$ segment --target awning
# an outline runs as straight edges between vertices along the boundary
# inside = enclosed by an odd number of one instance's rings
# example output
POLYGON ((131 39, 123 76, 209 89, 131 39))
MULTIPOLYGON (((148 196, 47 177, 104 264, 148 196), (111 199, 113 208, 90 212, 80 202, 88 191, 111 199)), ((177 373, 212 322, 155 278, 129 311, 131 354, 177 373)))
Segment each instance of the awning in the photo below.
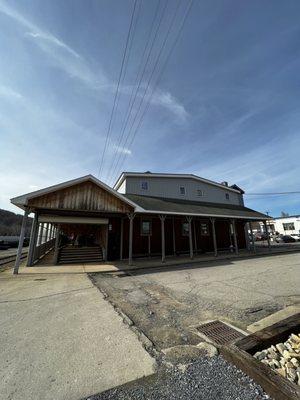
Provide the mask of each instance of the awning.
POLYGON ((132 194, 123 195, 136 204, 147 213, 179 215, 186 215, 227 218, 237 218, 253 220, 265 220, 270 219, 270 216, 256 211, 243 206, 230 204, 202 202, 197 202, 185 200, 144 196, 132 194))

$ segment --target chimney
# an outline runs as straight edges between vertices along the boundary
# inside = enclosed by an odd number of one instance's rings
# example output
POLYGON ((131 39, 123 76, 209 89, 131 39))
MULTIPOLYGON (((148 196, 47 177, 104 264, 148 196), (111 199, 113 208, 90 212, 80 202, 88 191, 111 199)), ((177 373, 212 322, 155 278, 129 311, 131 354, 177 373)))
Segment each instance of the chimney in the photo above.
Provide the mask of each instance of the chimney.
POLYGON ((227 186, 228 188, 228 182, 227 181, 223 181, 222 180, 221 185, 227 186))

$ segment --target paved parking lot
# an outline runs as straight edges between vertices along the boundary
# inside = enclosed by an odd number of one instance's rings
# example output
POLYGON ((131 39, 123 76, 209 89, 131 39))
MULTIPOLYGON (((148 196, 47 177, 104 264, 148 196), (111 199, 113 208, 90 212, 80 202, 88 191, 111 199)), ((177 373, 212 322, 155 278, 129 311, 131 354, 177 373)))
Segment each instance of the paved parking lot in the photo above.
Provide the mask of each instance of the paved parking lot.
POLYGON ((291 253, 246 259, 220 260, 213 262, 140 270, 123 275, 109 274, 92 274, 91 277, 99 288, 107 293, 109 300, 121 308, 148 337, 155 343, 158 348, 164 348, 179 344, 189 343, 196 344, 199 340, 188 327, 196 325, 203 321, 218 318, 226 320, 244 329, 250 324, 287 306, 294 305, 300 305, 300 253, 291 253))

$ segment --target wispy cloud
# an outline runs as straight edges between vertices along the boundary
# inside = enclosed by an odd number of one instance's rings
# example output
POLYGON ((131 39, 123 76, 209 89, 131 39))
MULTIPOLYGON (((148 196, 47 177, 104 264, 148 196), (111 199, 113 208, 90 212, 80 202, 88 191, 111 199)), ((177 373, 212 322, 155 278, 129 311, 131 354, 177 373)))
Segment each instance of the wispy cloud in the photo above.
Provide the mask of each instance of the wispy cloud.
POLYGON ((121 153, 127 155, 131 155, 132 153, 133 152, 129 149, 128 148, 115 145, 114 148, 117 153, 121 153))
POLYGON ((20 93, 7 86, 1 85, 0 86, 0 97, 2 97, 11 100, 21 100, 23 97, 20 93))
POLYGON ((184 122, 186 121, 189 115, 184 106, 184 105, 179 102, 171 93, 160 90, 153 94, 151 101, 154 105, 158 105, 163 107, 170 111, 172 113, 180 120, 184 122))
POLYGON ((102 71, 96 73, 92 71, 83 57, 78 52, 54 35, 42 29, 32 22, 9 5, 5 1, 0 1, 0 12, 14 20, 18 25, 24 29, 24 35, 31 39, 48 58, 52 63, 52 65, 62 70, 72 78, 76 78, 93 89, 101 89, 103 85, 107 85, 108 81, 105 75, 102 71))

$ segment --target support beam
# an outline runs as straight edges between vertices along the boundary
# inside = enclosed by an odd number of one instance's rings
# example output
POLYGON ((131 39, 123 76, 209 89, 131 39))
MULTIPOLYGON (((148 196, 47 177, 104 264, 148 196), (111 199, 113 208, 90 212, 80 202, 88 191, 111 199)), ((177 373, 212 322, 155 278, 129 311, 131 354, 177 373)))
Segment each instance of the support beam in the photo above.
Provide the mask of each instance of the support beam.
POLYGON ((109 234, 109 224, 107 224, 106 227, 106 238, 105 243, 106 241, 105 248, 104 261, 107 262, 108 258, 108 250, 109 234))
POLYGON ((237 237, 236 232, 236 228, 235 221, 233 218, 231 221, 233 230, 233 234, 234 242, 235 253, 238 255, 239 250, 238 249, 237 237))
POLYGON ((196 226, 196 221, 198 220, 193 220, 192 226, 193 226, 194 243, 195 254, 199 253, 198 252, 197 243, 196 226))
POLYGON ((151 257, 151 236, 149 233, 148 238, 148 257, 151 257))
POLYGON ((24 215, 22 221, 21 229, 20 234, 18 246, 17 254, 15 263, 13 271, 13 274, 18 274, 19 267, 21 258, 24 240, 26 225, 29 212, 28 210, 25 210, 24 215))
POLYGON ((56 232, 55 244, 54 249, 54 265, 57 265, 58 263, 59 248, 60 232, 60 224, 58 224, 56 232))
POLYGON ((190 258, 193 259, 193 247, 192 230, 192 217, 186 217, 188 223, 189 229, 189 246, 190 258))
POLYGON ((213 239, 214 252, 214 256, 217 257, 218 254, 217 249, 217 243, 215 227, 215 218, 211 218, 212 229, 213 239))
POLYGON ((246 246, 248 251, 250 251, 251 247, 250 245, 249 234, 249 224, 247 221, 244 225, 244 229, 246 242, 246 246))
POLYGON ((124 225, 124 221, 123 217, 121 217, 120 228, 120 260, 124 259, 123 258, 123 235, 124 225))
POLYGON ((166 216, 164 215, 159 215, 159 216, 161 223, 161 255, 162 263, 166 262, 165 261, 165 228, 164 224, 166 216))
POLYGON ((129 253, 128 264, 131 265, 132 265, 132 251, 133 233, 133 222, 135 215, 134 213, 130 213, 128 214, 129 222, 129 253))
POLYGON ((250 220, 249 225, 251 234, 252 246, 254 252, 256 252, 255 239, 253 232, 252 223, 250 220))
POLYGON ((175 219, 173 216, 172 221, 172 231, 173 247, 173 254, 176 255, 176 244, 175 229, 175 219))
POLYGON ((269 250, 271 250, 271 246, 269 233, 267 225, 267 222, 265 221, 263 221, 267 237, 268 246, 269 250))
POLYGON ((44 228, 44 223, 41 223, 39 226, 38 241, 38 245, 39 247, 42 243, 43 234, 44 228))
POLYGON ((36 243, 38 231, 38 215, 39 214, 35 213, 31 231, 29 246, 28 256, 27 261, 27 266, 32 266, 34 262, 34 258, 36 243))

